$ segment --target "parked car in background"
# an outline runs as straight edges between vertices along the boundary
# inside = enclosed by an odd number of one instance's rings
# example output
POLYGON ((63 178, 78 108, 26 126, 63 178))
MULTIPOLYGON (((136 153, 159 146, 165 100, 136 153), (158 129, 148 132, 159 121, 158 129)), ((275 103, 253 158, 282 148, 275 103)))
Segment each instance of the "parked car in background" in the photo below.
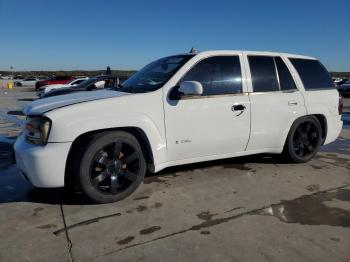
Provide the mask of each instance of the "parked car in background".
POLYGON ((45 93, 40 93, 40 98, 44 98, 49 97, 61 95, 77 92, 87 91, 91 91, 104 88, 110 88, 117 87, 117 82, 118 78, 111 76, 95 76, 97 77, 92 77, 87 80, 86 80, 75 86, 65 87, 60 88, 49 91, 45 93))
POLYGON ((346 78, 334 78, 333 81, 334 82, 336 86, 341 85, 347 82, 349 80, 346 78))
POLYGON ((22 80, 18 80, 14 81, 15 86, 27 86, 34 87, 39 80, 38 78, 26 78, 22 80))
POLYGON ((50 92, 48 91, 55 90, 61 88, 67 88, 78 85, 79 84, 88 79, 88 77, 79 77, 81 78, 77 78, 65 84, 58 84, 46 85, 39 88, 38 96, 40 97, 44 94, 50 92))
POLYGON ((337 89, 342 96, 345 97, 350 97, 350 80, 347 80, 346 82, 340 85, 337 85, 337 89))
POLYGON ((341 100, 328 72, 319 61, 311 57, 282 53, 238 51, 209 51, 196 54, 190 53, 162 58, 151 63, 136 73, 121 85, 119 90, 103 90, 92 92, 83 92, 37 100, 29 104, 24 110, 27 117, 26 127, 15 143, 15 154, 18 168, 33 185, 39 187, 61 187, 75 183, 92 200, 102 203, 118 201, 130 195, 142 182, 147 171, 156 172, 171 166, 262 153, 283 154, 290 162, 303 163, 312 159, 323 144, 328 144, 337 138, 342 128, 341 113, 341 100))
POLYGON ((74 77, 70 76, 57 76, 44 80, 38 81, 35 86, 35 89, 38 90, 39 90, 39 88, 46 85, 59 84, 65 84, 74 79, 75 79, 74 77))
POLYGON ((21 75, 14 75, 13 79, 17 80, 21 80, 26 78, 25 77, 21 75))
POLYGON ((9 80, 13 77, 4 75, 2 76, 0 76, 0 79, 7 80, 9 80))

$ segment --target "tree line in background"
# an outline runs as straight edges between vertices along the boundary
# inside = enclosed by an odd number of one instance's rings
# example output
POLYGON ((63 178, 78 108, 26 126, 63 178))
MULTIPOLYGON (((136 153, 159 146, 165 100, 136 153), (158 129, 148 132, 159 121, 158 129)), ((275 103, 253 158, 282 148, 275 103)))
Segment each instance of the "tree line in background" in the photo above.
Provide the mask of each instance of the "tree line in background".
POLYGON ((334 77, 345 77, 350 78, 350 72, 330 72, 331 76, 334 77))
MULTIPOLYGON (((94 70, 90 71, 84 70, 73 70, 71 71, 17 71, 13 72, 14 77, 15 76, 20 76, 24 77, 37 76, 47 77, 52 76, 91 76, 102 75, 106 74, 106 70, 94 70)), ((137 71, 131 70, 111 70, 111 75, 119 77, 129 77, 134 73, 137 71)), ((12 75, 12 71, 0 71, 0 75, 4 76, 8 76, 12 75)))

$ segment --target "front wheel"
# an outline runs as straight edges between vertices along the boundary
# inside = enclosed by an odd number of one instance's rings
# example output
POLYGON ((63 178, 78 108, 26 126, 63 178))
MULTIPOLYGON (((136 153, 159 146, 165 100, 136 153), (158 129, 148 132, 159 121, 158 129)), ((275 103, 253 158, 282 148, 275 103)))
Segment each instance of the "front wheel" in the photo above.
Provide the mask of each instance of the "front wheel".
POLYGON ((125 198, 135 191, 142 182, 146 172, 146 163, 140 145, 135 137, 127 132, 119 131, 108 132, 95 136, 89 143, 85 152, 82 157, 79 170, 79 180, 82 191, 92 200, 99 203, 106 203, 119 201, 125 198))
POLYGON ((296 163, 303 163, 307 162, 315 156, 319 149, 321 145, 322 141, 322 129, 318 119, 312 116, 308 116, 296 120, 290 129, 284 149, 283 154, 285 156, 290 160, 296 163))

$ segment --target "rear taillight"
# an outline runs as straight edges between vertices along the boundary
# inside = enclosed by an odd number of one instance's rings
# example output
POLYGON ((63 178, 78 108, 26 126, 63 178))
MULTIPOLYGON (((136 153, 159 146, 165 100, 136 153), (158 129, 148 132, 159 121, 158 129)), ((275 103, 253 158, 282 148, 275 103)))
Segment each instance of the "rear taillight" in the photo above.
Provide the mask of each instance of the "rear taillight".
POLYGON ((340 116, 343 112, 343 98, 340 94, 339 96, 339 99, 338 110, 340 116))

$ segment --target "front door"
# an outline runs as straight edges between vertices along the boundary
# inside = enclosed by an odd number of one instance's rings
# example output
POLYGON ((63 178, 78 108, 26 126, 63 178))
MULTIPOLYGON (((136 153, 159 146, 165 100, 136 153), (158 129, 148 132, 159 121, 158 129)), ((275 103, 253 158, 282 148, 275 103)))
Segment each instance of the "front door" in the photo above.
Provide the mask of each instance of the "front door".
POLYGON ((171 90, 165 104, 165 118, 168 154, 168 161, 172 161, 199 158, 204 157, 215 158, 216 155, 221 155, 244 151, 248 143, 250 128, 250 105, 248 93, 242 91, 242 81, 241 64, 242 58, 238 55, 230 56, 215 56, 203 59, 196 63, 182 78, 177 85, 178 86, 184 81, 197 81, 201 83, 203 87, 203 95, 197 96, 183 96, 179 98, 173 95, 176 91, 177 86, 171 90))

